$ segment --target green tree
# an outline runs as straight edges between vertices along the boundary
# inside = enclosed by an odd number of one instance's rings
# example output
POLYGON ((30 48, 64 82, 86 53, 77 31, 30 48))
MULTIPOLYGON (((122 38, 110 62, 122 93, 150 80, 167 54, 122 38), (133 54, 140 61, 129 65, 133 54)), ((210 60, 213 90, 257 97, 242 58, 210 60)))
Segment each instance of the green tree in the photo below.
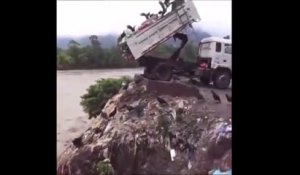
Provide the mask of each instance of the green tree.
POLYGON ((69 41, 67 49, 57 48, 57 66, 60 70, 60 68, 74 69, 81 68, 109 68, 132 67, 137 67, 137 63, 135 61, 129 62, 123 59, 120 52, 119 48, 115 45, 110 48, 102 48, 101 43, 96 35, 89 36, 90 44, 85 46, 80 45, 77 41, 73 40, 73 39, 69 41))
POLYGON ((107 61, 106 60, 105 55, 105 51, 101 46, 101 42, 99 41, 97 36, 95 35, 91 35, 89 38, 89 39, 91 43, 92 49, 89 51, 92 53, 90 53, 93 64, 94 62, 97 66, 101 67, 104 67, 105 66, 107 61))
POLYGON ((57 54, 58 54, 64 51, 63 49, 58 47, 57 50, 57 54))
POLYGON ((193 62, 193 63, 197 62, 197 53, 198 47, 197 45, 192 43, 193 42, 188 42, 184 48, 181 53, 181 57, 185 60, 183 61, 189 62, 193 62))
POLYGON ((116 67, 122 67, 122 60, 121 55, 119 51, 118 47, 115 46, 111 47, 111 48, 107 50, 106 54, 105 58, 106 56, 107 63, 109 66, 116 67))
POLYGON ((74 40, 70 40, 68 44, 67 54, 74 60, 73 65, 77 66, 81 64, 82 63, 79 56, 80 56, 81 53, 80 44, 74 40))
POLYGON ((61 66, 67 66, 71 65, 75 63, 75 60, 70 56, 66 53, 65 52, 61 52, 57 54, 57 64, 61 66))
POLYGON ((101 45, 100 41, 99 41, 97 36, 95 35, 91 35, 89 38, 92 45, 92 46, 96 47, 100 47, 101 45))
POLYGON ((74 47, 72 46, 79 47, 80 45, 80 44, 74 40, 70 40, 68 44, 68 47, 74 47))
POLYGON ((97 83, 92 85, 87 89, 87 93, 82 96, 81 97, 81 103, 79 103, 83 106, 84 112, 88 113, 90 117, 94 116, 100 113, 105 104, 109 98, 110 98, 117 93, 122 86, 123 81, 124 82, 128 83, 133 80, 129 77, 123 77, 119 79, 110 79, 112 78, 106 79, 102 79, 95 82, 97 83))

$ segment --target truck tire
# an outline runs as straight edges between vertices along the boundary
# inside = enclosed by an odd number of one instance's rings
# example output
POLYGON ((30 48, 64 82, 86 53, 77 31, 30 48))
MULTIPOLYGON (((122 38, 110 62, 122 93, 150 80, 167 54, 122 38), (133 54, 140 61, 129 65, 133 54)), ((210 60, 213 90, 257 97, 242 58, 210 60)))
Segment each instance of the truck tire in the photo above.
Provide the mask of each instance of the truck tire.
POLYGON ((213 83, 216 88, 221 89, 226 89, 228 88, 230 84, 231 76, 230 72, 226 70, 217 70, 215 73, 213 80, 213 83))
POLYGON ((211 81, 210 82, 210 78, 206 77, 201 77, 200 80, 200 82, 206 85, 209 85, 211 81))
POLYGON ((170 81, 172 77, 172 67, 169 65, 165 63, 158 63, 153 69, 151 72, 152 78, 156 80, 166 81, 170 81))

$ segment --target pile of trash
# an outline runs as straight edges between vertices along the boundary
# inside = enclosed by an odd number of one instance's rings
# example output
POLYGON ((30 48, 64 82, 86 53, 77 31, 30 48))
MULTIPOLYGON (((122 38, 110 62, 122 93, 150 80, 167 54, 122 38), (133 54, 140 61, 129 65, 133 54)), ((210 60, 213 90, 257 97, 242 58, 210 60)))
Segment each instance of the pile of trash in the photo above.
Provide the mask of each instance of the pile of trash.
POLYGON ((112 98, 107 102, 100 115, 93 122, 92 126, 79 137, 74 139, 72 143, 60 156, 57 163, 57 175, 69 175, 73 174, 96 175, 113 175, 151 174, 155 175, 194 174, 208 174, 216 168, 220 168, 226 171, 231 169, 231 116, 225 117, 216 116, 212 110, 206 104, 205 100, 194 97, 190 94, 178 94, 178 96, 153 90, 148 80, 136 75, 135 81, 126 85, 112 98))

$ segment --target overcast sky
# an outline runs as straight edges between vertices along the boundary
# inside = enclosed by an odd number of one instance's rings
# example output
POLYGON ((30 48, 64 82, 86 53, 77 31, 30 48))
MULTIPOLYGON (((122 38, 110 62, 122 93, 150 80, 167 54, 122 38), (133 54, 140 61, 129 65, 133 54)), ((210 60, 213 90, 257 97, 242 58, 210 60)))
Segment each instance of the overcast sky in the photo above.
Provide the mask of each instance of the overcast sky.
MULTIPOLYGON (((112 0, 90 1, 63 1, 57 0, 57 36, 74 36, 72 37, 95 34, 96 35, 103 35, 111 33, 120 34, 126 27, 126 25, 138 26, 146 19, 139 14, 142 12, 150 12, 157 13, 161 8, 157 0, 112 0)), ((231 35, 231 0, 193 0, 196 6, 202 21, 192 24, 195 26, 200 27, 204 30, 214 35, 219 36, 231 35)))

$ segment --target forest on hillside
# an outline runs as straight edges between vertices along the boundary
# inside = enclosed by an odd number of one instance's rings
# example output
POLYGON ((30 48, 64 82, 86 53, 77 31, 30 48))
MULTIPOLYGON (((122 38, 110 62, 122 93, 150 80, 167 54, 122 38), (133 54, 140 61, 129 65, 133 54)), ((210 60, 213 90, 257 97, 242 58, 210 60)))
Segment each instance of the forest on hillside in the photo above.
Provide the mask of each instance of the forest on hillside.
MULTIPOLYGON (((133 61, 129 62, 125 60, 121 57, 120 51, 116 44, 109 47, 103 47, 107 41, 102 42, 97 35, 92 35, 88 37, 89 43, 82 44, 72 38, 68 43, 67 48, 57 47, 57 70, 82 69, 93 69, 116 68, 131 68, 138 67, 137 63, 133 61)), ((178 46, 175 46, 175 42, 171 38, 169 41, 162 45, 158 47, 149 54, 156 56, 163 57, 167 57, 171 55, 175 51, 178 46)), ((198 42, 189 41, 183 50, 182 49, 181 57, 185 58, 188 61, 193 61, 196 57, 198 42)), ((210 36, 208 33, 202 34, 201 38, 205 37, 210 36)))

